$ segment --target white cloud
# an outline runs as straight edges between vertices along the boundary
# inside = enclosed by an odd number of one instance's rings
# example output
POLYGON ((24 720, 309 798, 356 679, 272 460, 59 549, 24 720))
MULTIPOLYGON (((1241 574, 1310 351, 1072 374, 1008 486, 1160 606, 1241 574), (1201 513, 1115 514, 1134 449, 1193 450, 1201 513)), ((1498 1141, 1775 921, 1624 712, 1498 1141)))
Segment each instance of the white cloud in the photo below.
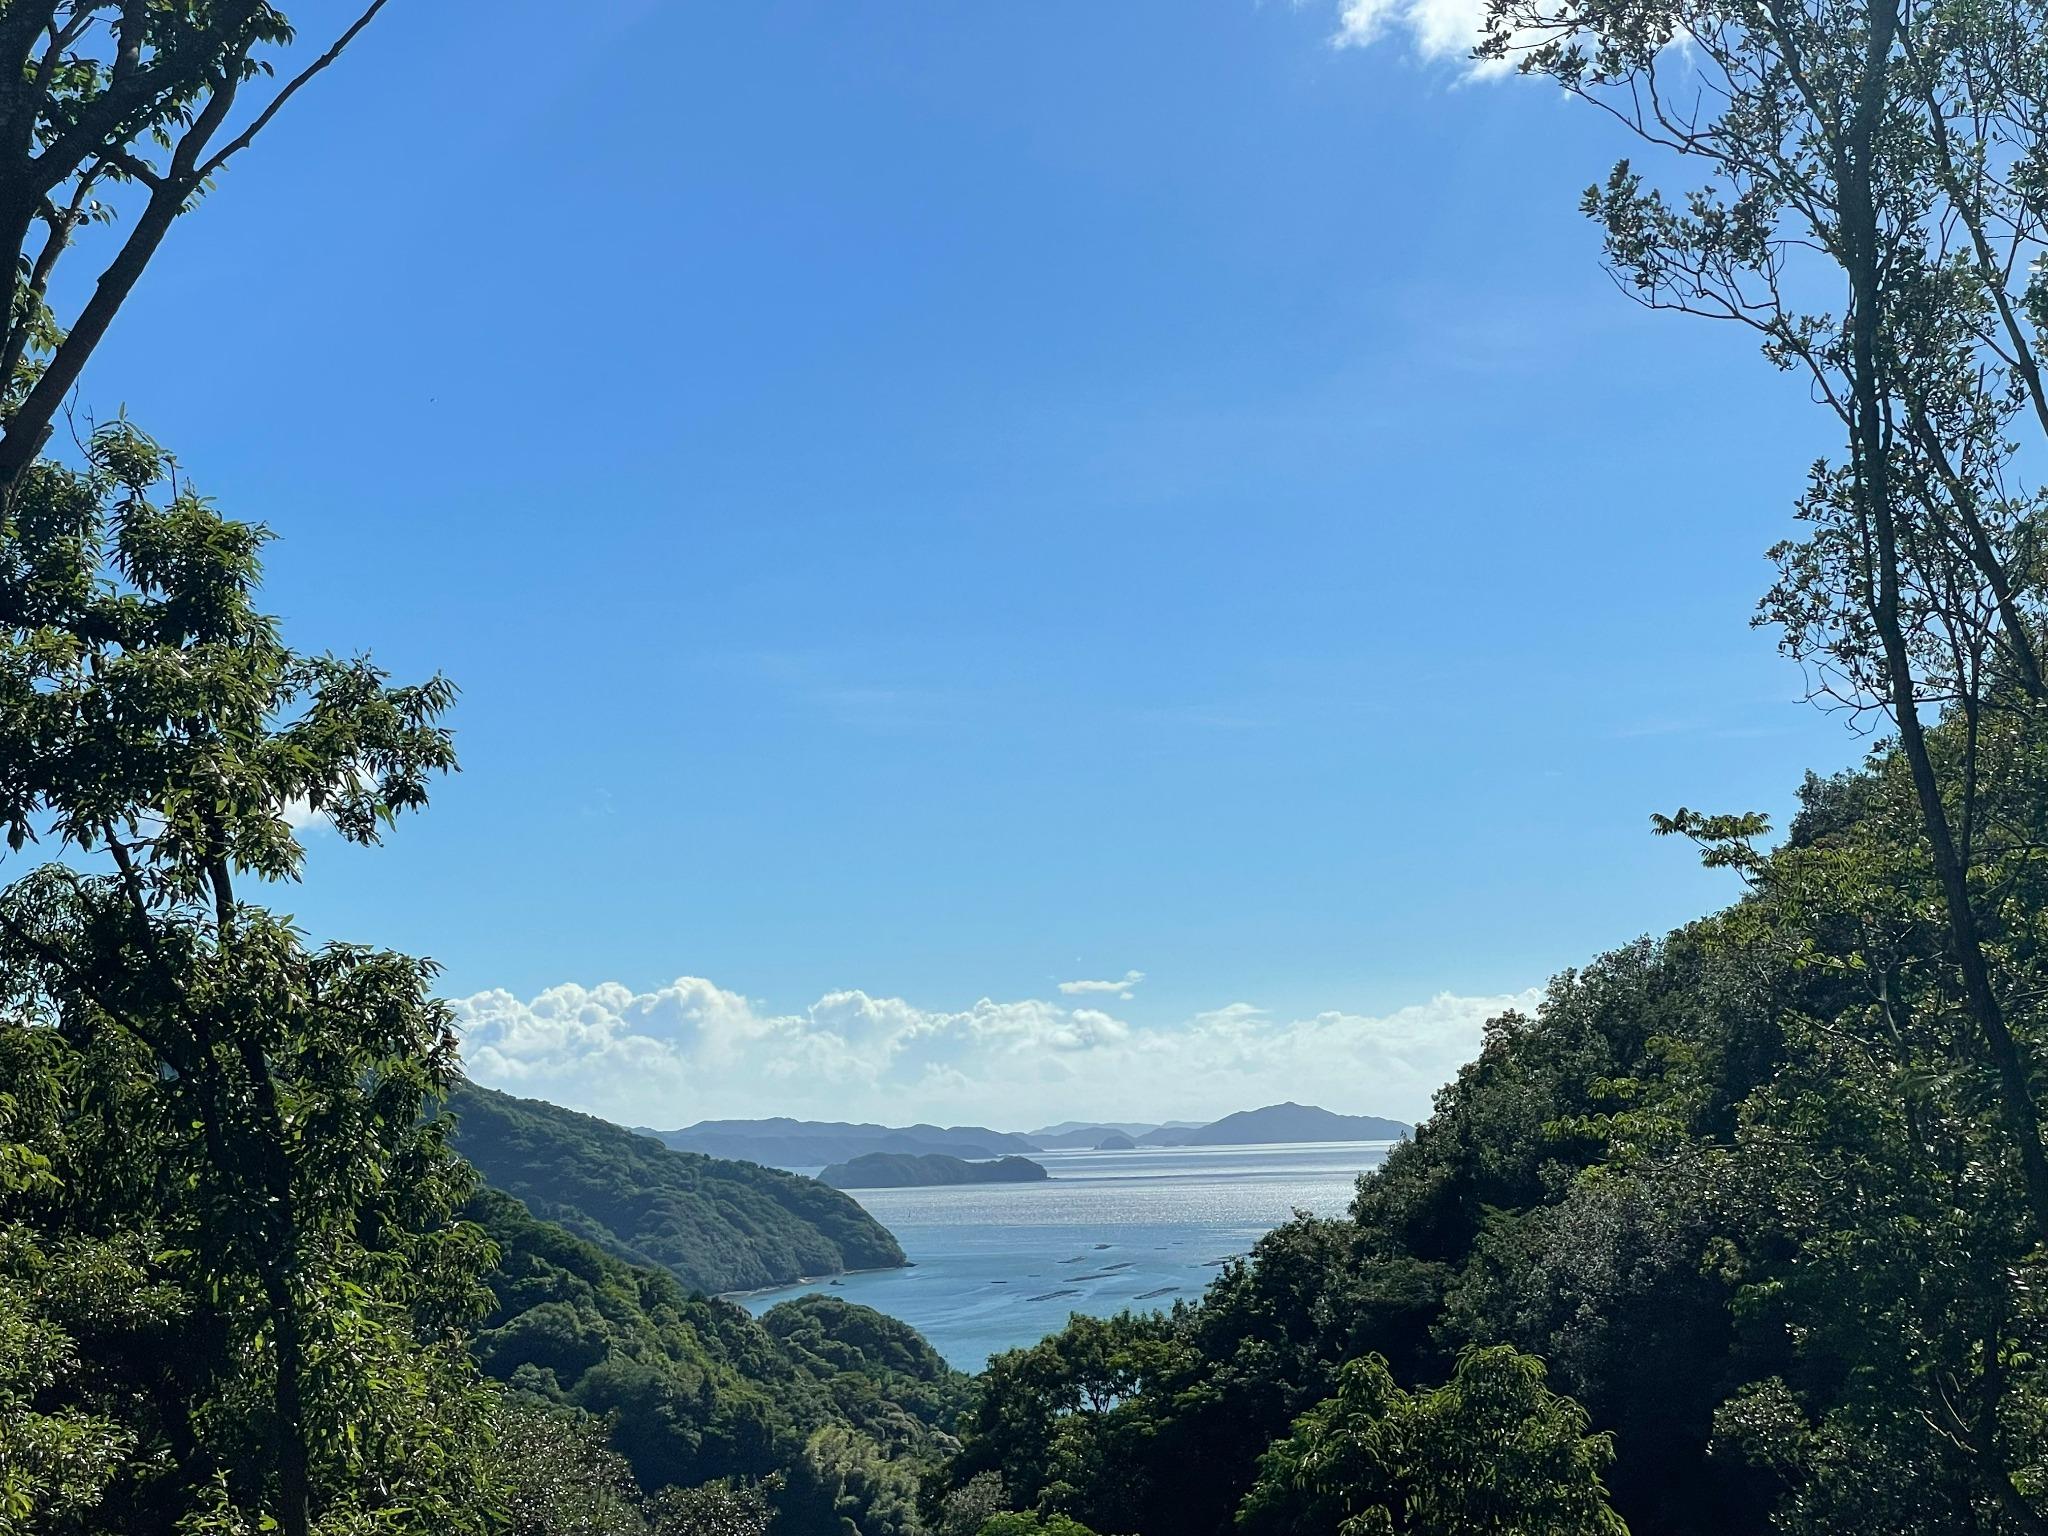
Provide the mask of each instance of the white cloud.
POLYGON ((296 797, 286 801, 281 810, 281 815, 287 826, 295 832, 322 828, 332 825, 326 813, 315 811, 308 800, 302 797, 296 797))
POLYGON ((523 1000, 500 988, 455 1001, 468 1071, 480 1083, 577 1107, 623 1123, 672 1128, 700 1119, 785 1114, 809 1118, 971 1122, 1014 1128, 1066 1118, 1205 1118, 1286 1098, 1413 1121, 1427 1113, 1431 1095, 1477 1052, 1484 1020, 1509 1007, 1532 1008, 1536 992, 1476 998, 1446 993, 1382 1016, 1334 1010, 1288 1019, 1239 1001, 1171 1022, 1133 1023, 1093 1005, 1040 999, 982 1000, 960 1010, 936 1010, 855 990, 829 992, 801 1012, 777 1014, 701 978, 686 977, 644 993, 617 983, 559 985, 523 1000))
POLYGON ((1121 980, 1074 980, 1058 982, 1058 990, 1065 995, 1108 994, 1128 1001, 1133 995, 1132 990, 1145 979, 1145 973, 1131 968, 1121 980))
POLYGON ((1470 56, 1485 30, 1486 0, 1339 0, 1338 29, 1333 40, 1338 47, 1366 47, 1383 41, 1391 34, 1403 34, 1422 58, 1433 61, 1464 61, 1472 74, 1493 74, 1508 68, 1500 61, 1472 61, 1470 56))

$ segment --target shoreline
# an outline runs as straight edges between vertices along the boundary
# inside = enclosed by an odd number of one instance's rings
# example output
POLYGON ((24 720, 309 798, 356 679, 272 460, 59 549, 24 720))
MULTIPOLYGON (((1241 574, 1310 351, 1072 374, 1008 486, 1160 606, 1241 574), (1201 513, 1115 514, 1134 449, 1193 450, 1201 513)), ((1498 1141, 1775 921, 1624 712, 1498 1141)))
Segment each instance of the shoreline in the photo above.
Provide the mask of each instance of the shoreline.
POLYGON ((883 1266, 867 1266, 811 1276, 801 1276, 794 1280, 763 1287, 714 1293, 714 1300, 740 1302, 744 1300, 831 1282, 848 1276, 887 1273, 916 1266, 915 1261, 906 1257, 901 1263, 883 1266))

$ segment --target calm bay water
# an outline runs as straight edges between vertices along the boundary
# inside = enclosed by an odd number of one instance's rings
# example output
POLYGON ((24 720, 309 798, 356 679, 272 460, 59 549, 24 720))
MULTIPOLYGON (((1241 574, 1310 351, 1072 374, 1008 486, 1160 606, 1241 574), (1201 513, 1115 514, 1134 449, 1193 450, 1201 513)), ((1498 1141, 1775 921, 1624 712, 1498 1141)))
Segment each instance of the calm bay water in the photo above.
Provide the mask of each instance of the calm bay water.
POLYGON ((1347 1208, 1359 1173, 1384 1159, 1387 1142, 1034 1153, 1052 1177, 1026 1184, 859 1191, 853 1194, 899 1241, 915 1267, 858 1275, 743 1297, 754 1312, 815 1289, 875 1308, 913 1325, 956 1367, 976 1371, 994 1353, 1035 1342, 1077 1312, 1107 1316, 1127 1308, 1164 1307, 1199 1295, 1224 1259, 1247 1252, 1257 1238, 1300 1209, 1331 1216, 1347 1208))

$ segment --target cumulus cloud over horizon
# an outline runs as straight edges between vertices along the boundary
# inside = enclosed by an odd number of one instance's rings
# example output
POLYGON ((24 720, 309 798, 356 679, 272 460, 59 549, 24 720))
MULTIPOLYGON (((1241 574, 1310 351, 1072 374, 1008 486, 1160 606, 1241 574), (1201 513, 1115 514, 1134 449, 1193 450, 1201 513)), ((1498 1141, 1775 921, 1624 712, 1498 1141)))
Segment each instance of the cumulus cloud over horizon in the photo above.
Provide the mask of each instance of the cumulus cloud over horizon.
POLYGON ((1332 1010, 1301 1018, 1280 1018, 1250 1003, 1234 1002, 1177 1021, 1133 1024, 1090 1002, 1026 999, 935 1010, 854 990, 829 992, 798 1013, 775 1013, 702 977, 684 977, 641 993, 619 983, 561 984, 526 999, 497 988, 454 1001, 467 1072, 479 1083, 634 1124, 670 1129, 701 1119, 779 1115, 844 1120, 976 1122, 1010 1130, 1067 1118, 1203 1119, 1286 1099, 1415 1121, 1427 1113, 1431 1096, 1478 1050, 1484 1020, 1509 1008, 1533 1008, 1538 991, 1482 997, 1447 994, 1378 1016, 1332 1010))

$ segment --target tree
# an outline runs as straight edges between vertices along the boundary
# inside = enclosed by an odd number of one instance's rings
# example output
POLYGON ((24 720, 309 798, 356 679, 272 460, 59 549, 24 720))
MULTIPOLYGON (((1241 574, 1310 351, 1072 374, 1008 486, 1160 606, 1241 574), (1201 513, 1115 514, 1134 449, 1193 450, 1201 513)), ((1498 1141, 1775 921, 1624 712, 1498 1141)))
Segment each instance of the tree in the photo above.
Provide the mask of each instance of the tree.
POLYGON ((777 1529, 793 1536, 920 1536, 924 1526, 916 1504, 921 1467, 844 1424, 828 1424, 813 1433, 795 1459, 778 1501, 777 1529))
POLYGON ((974 1409, 962 1425, 962 1451, 950 1471, 961 1484, 979 1472, 994 1472, 1019 1500, 1119 1529, 1173 1520, 1177 1492, 1159 1486, 1158 1424, 1192 1360, 1169 1318, 1126 1312, 1107 1319, 1075 1314, 1064 1329, 1033 1346, 994 1357, 982 1376, 974 1409))
MULTIPOLYGON (((2040 106, 2048 80, 2048 15, 2035 0, 1746 0, 1703 7, 1599 0, 1490 0, 1486 55, 1507 59, 1606 109, 1648 146, 1703 171, 1705 185, 1673 197, 1626 160, 1585 196, 1618 281, 1647 305, 1717 318, 1753 329, 1771 363, 1800 375, 1843 436, 1840 457, 1815 464, 1798 508, 1806 532, 1776 548, 1779 578, 1759 608, 1828 704, 1890 722, 1918 820, 1909 842, 1928 871, 1942 926, 1938 1005, 1967 1025, 1948 1034, 1937 1068, 1983 1082, 2002 1141, 1991 1156, 2020 1195, 2009 1234, 1979 1233, 1991 1253, 2024 1254, 2048 1241, 2048 1164, 2038 1099, 2038 1034, 2030 982, 2006 948, 2014 855, 2037 845, 2034 813, 1994 790, 1991 774, 2022 759, 2048 708, 2042 651, 2041 502, 2019 475, 2024 445, 2048 440, 2048 396, 2040 364, 2048 206, 2040 106)), ((1967 1389, 1947 1392, 1937 1419, 1973 1451, 1987 1496, 2025 1529, 2048 1529, 2012 1475, 2023 1456, 2001 1357, 2032 1310, 2016 1280, 1989 1339, 1940 1367, 1967 1389)), ((1750 871, 1761 819, 1680 814, 1659 825, 1700 839, 1713 860, 1750 871)), ((1867 1017, 1885 1029, 1900 1023, 1895 990, 1867 1017)), ((1888 971, 1867 964, 1862 973, 1882 989, 1888 971)))
POLYGON ((772 1516, 768 1492, 762 1486, 718 1481, 691 1488, 669 1488, 647 1503, 651 1536, 768 1536, 772 1516))
POLYGON ((453 1079, 456 1043, 425 963, 352 945, 308 948, 287 921, 242 898, 238 880, 295 876, 303 858, 290 819, 303 806, 348 840, 370 843, 452 763, 445 681, 395 688, 366 661, 294 654, 253 603, 263 531, 219 517, 149 440, 120 423, 93 437, 82 469, 32 465, 0 524, 0 792, 0 822, 16 855, 37 839, 53 856, 0 892, 0 1039, 12 1060, 38 1060, 43 1106, 32 1145, 50 1176, 0 1199, 0 1219, 49 1262, 78 1263, 81 1240, 117 1303, 81 1317, 133 1313, 106 1343, 131 1376, 157 1357, 169 1378, 153 1393, 124 1382, 106 1401, 176 1449, 168 1475, 152 1460, 126 1476, 128 1529, 171 1523, 184 1510, 234 1529, 262 1515, 292 1536, 370 1509, 464 1531, 489 1518, 488 1402, 455 1330, 482 1309, 488 1249, 476 1228, 453 1219, 472 1177, 445 1145, 445 1124, 421 1112, 453 1079))
MULTIPOLYGON (((626 1461, 606 1445, 608 1424, 576 1410, 546 1405, 513 1391, 500 1395, 493 1412, 494 1437, 510 1483, 502 1502, 505 1536, 648 1536, 638 1489, 626 1461)), ((706 1532, 703 1536, 727 1536, 721 1532, 706 1532)))
POLYGON ((2048 81, 2042 10, 2031 0, 1976 6, 1885 0, 1773 0, 1700 8, 1594 0, 1490 0, 1491 36, 1483 48, 1608 109, 1648 144, 1704 165, 1709 183, 1676 204, 1626 160, 1586 196, 1618 279, 1646 304, 1732 321, 1755 330, 1774 365, 1801 373, 1846 434, 1846 461, 1817 464, 1799 510, 1811 533, 1778 549, 1781 578, 1761 608, 1829 701, 1890 717, 1919 798, 1926 849, 1941 889, 1959 988, 1995 1076, 2039 1236, 2048 1236, 2048 1165, 2025 1051, 1995 979, 1970 860, 1982 841, 1974 737, 1988 711, 2038 709, 2048 698, 2039 649, 2041 582, 2033 501, 2012 479, 2013 432, 2048 434, 2048 400, 2037 355, 2047 290, 2038 281, 2048 190, 2033 170, 2045 153, 2035 108, 2048 81), (1966 723, 1960 762, 1939 763, 1925 732, 1928 710, 1955 710, 1966 723), (1832 286, 1839 309, 1809 308, 1832 286))
POLYGON ((1470 1351, 1461 1358, 1448 1385, 1412 1395, 1397 1388, 1382 1359, 1372 1355, 1345 1365, 1336 1395, 1306 1413, 1264 1459, 1261 1478, 1239 1513, 1243 1530, 1286 1536, 1474 1536, 1542 1531, 1548 1536, 1626 1536, 1626 1528, 1608 1505, 1599 1472, 1613 1454, 1606 1437, 1589 1435, 1583 1410, 1545 1388, 1542 1363, 1503 1345, 1470 1351))
POLYGON ((959 1487, 950 1489, 939 1499, 937 1518, 931 1525, 935 1536, 978 1536, 987 1522, 996 1516, 1009 1512, 1009 1500, 1000 1475, 992 1472, 979 1472, 966 1479, 959 1487))
POLYGON ((372 0, 327 48, 257 105, 247 100, 252 82, 273 72, 272 55, 294 38, 288 18, 265 0, 7 0, 0 8, 0 98, 0 246, 15 262, 11 300, 0 328, 0 487, 11 487, 42 450, 59 409, 173 223, 312 79, 329 67, 376 16, 387 0, 372 0), (113 225, 122 203, 134 204, 127 230, 105 261, 92 292, 67 322, 50 308, 51 282, 67 249, 90 229, 113 225))

